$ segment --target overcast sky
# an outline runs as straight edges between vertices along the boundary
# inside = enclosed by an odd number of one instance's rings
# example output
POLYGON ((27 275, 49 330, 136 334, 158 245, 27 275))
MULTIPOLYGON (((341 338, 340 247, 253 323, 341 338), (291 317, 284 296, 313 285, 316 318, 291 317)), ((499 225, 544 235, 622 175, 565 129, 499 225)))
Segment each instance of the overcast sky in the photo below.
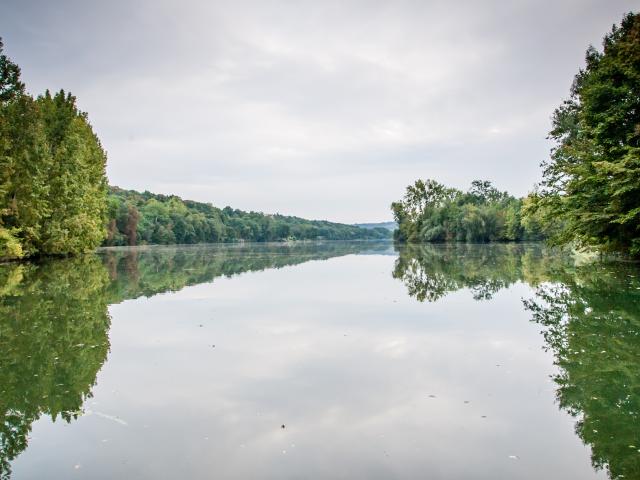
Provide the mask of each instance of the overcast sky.
POLYGON ((547 157, 551 144, 545 139, 553 109, 567 96, 573 76, 582 65, 588 44, 600 45, 603 35, 638 3, 624 0, 417 1, 234 1, 160 0, 60 1, 0 0, 0 33, 5 43, 5 52, 22 67, 23 77, 31 94, 63 88, 76 95, 108 153, 108 174, 111 185, 182 196, 223 206, 346 222, 385 221, 391 218, 389 206, 417 178, 432 178, 463 189, 475 178, 491 179, 498 188, 524 196, 540 178, 539 163, 547 157))

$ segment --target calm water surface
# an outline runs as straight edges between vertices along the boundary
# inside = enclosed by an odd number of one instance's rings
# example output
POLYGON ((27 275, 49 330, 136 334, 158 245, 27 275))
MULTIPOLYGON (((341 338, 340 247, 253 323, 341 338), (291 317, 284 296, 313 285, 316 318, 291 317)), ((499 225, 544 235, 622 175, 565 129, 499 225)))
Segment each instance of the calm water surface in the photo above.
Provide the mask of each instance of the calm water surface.
POLYGON ((535 245, 425 246, 397 249, 389 243, 333 243, 280 245, 166 247, 112 250, 83 258, 0 266, 0 477, 16 479, 191 479, 306 478, 551 479, 640 478, 640 270, 632 264, 577 263, 571 258, 535 245))

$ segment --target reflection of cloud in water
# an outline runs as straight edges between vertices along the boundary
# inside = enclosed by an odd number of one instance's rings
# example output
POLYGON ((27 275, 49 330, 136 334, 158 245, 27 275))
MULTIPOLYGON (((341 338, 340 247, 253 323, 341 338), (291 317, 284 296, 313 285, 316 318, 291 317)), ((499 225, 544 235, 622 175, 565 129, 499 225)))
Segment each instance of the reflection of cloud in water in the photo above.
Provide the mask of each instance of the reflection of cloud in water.
MULTIPOLYGON (((109 304, 111 353, 91 391, 107 419, 76 422, 62 434, 59 423, 37 422, 38 440, 14 462, 22 476, 38 477, 44 457, 51 476, 64 478, 66 465, 82 464, 84 471, 103 472, 110 477, 163 477, 209 478, 212 473, 224 478, 340 477, 381 478, 430 476, 436 478, 599 478, 589 463, 589 452, 573 433, 574 420, 558 409, 547 375, 560 371, 559 397, 562 408, 606 422, 615 395, 598 411, 576 393, 617 386, 616 395, 635 385, 633 374, 612 382, 602 372, 620 367, 613 359, 606 366, 587 342, 577 348, 590 363, 581 368, 557 348, 569 332, 544 316, 535 318, 553 332, 543 337, 520 299, 533 297, 536 285, 564 284, 579 298, 580 315, 606 315, 606 330, 617 328, 607 300, 596 292, 625 291, 612 270, 597 283, 584 284, 586 267, 575 270, 569 260, 535 246, 430 246, 401 250, 400 257, 350 254, 376 246, 331 245, 269 246, 155 249, 109 252, 102 256, 110 281, 100 290, 109 304), (409 277, 414 298, 434 301, 420 303, 406 296, 404 282, 409 277), (95 447, 92 439, 109 438, 108 447, 95 447), (543 351, 543 341, 552 348, 555 358, 543 351), (306 262, 312 259, 334 258, 328 262, 306 262), (113 419, 126 421, 127 429, 113 419)), ((633 355, 632 336, 637 301, 615 296, 617 314, 629 319, 628 330, 617 333, 625 354, 633 355)), ((579 436, 598 451, 597 459, 619 464, 630 456, 610 456, 604 436, 591 439, 580 426, 579 436)), ((588 338, 597 325, 581 322, 580 338, 588 338)), ((632 432, 634 418, 620 414, 632 432)), ((599 350, 616 351, 616 345, 598 345, 599 350)))
MULTIPOLYGON (((2 389, 0 399, 0 477, 10 476, 10 463, 26 448, 32 424, 44 414, 70 422, 82 415, 92 414, 122 425, 127 423, 116 415, 81 409, 85 399, 91 397, 97 374, 105 361, 109 347, 108 335, 110 320, 107 305, 133 298, 180 290, 186 286, 211 281, 217 277, 235 275, 247 271, 275 268, 367 250, 389 249, 388 244, 311 242, 291 245, 280 244, 266 245, 170 247, 106 250, 103 255, 44 261, 37 264, 28 263, 0 265, 0 345, 0 384, 2 389)), ((156 326, 147 333, 159 330, 156 326)))

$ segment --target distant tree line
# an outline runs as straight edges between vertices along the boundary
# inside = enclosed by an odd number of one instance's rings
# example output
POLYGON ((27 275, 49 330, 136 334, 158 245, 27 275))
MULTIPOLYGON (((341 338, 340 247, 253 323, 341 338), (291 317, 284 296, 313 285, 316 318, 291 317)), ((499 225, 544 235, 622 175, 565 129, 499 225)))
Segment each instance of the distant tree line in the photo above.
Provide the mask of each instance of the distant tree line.
POLYGON ((246 241, 264 241, 294 239, 355 239, 386 238, 391 234, 383 229, 370 230, 334 223, 235 210, 228 207, 222 210, 207 204, 182 200, 178 197, 109 189, 105 172, 106 155, 88 120, 87 114, 79 110, 74 96, 62 90, 52 95, 49 91, 35 98, 26 92, 19 67, 3 53, 3 45, 0 38, 0 261, 34 256, 75 254, 93 250, 100 245, 122 245, 246 241))
POLYGON ((338 240, 377 239, 390 238, 391 232, 386 228, 367 229, 349 225, 324 221, 313 221, 277 214, 272 215, 256 212, 247 212, 227 207, 220 209, 209 204, 182 199, 174 195, 169 196, 145 192, 141 193, 134 191, 111 187, 108 197, 108 224, 105 245, 182 244, 247 241, 258 242, 270 241, 319 239, 338 240))
POLYGON ((534 216, 523 219, 522 212, 526 200, 516 198, 498 190, 488 181, 475 180, 467 192, 448 187, 433 180, 418 180, 408 187, 402 200, 392 203, 393 216, 399 227, 394 233, 395 240, 403 242, 458 242, 481 243, 497 241, 501 242, 529 240, 541 240, 544 236, 544 231, 534 216))
POLYGON ((3 54, 3 45, 0 39, 0 259, 17 258, 39 254, 73 254, 93 249, 101 243, 104 236, 104 222, 107 183, 105 174, 106 156, 84 113, 77 108, 75 97, 61 90, 53 95, 48 91, 36 98, 26 93, 24 84, 20 81, 20 68, 3 54))

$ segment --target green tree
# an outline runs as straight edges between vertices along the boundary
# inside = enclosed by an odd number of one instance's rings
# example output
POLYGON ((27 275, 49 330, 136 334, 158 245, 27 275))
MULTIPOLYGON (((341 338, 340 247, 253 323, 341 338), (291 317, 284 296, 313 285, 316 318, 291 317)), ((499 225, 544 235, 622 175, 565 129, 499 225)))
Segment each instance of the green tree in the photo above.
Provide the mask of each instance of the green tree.
POLYGON ((542 232, 534 222, 524 223, 522 215, 523 200, 514 198, 507 193, 499 191, 488 181, 475 180, 466 193, 456 189, 449 188, 433 180, 419 180, 407 187, 405 195, 401 201, 392 203, 391 208, 398 228, 394 233, 394 239, 401 242, 427 242, 434 243, 455 241, 473 243, 536 240, 541 238, 542 232))
POLYGON ((49 171, 49 202, 50 214, 43 226, 42 238, 39 247, 40 252, 46 254, 58 254, 79 253, 91 250, 100 245, 105 236, 106 206, 106 155, 85 114, 77 109, 75 97, 62 91, 52 96, 48 91, 36 100, 41 110, 53 163, 49 171))
POLYGON ((554 112, 551 138, 557 142, 549 161, 543 164, 544 170, 541 190, 533 196, 528 213, 558 224, 558 229, 551 239, 557 244, 573 242, 580 247, 640 256, 640 14, 629 13, 604 39, 602 53, 591 47, 586 52, 586 67, 576 75, 569 98, 554 112))
POLYGON ((25 94, 24 85, 20 80, 20 68, 3 54, 3 45, 0 38, 0 259, 17 258, 35 253, 40 237, 42 224, 49 212, 48 203, 47 169, 51 163, 47 147, 45 134, 37 106, 31 97, 25 94))
POLYGON ((271 215, 255 212, 247 212, 227 207, 220 209, 210 204, 181 199, 180 197, 124 190, 111 186, 109 193, 109 201, 106 245, 122 245, 128 243, 123 239, 128 239, 130 245, 141 244, 203 243, 244 241, 263 242, 288 240, 329 239, 334 240, 387 239, 392 235, 388 230, 380 228, 367 229, 352 225, 341 224, 324 221, 315 221, 275 214, 271 215))
POLYGON ((20 78, 20 68, 2 53, 3 44, 0 40, 0 259, 19 258, 25 256, 55 254, 72 254, 87 251, 99 245, 105 235, 106 185, 105 167, 106 156, 84 113, 77 109, 74 97, 62 91, 52 97, 49 92, 35 100, 26 93, 20 78))

